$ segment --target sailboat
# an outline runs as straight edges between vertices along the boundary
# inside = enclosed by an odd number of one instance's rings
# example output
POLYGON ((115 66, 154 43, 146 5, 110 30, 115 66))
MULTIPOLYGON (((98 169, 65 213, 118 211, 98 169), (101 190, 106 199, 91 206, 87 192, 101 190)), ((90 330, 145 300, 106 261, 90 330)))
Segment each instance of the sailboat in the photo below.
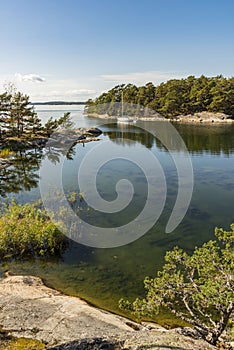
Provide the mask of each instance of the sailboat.
POLYGON ((131 119, 127 116, 124 115, 124 111, 123 100, 123 90, 122 93, 122 112, 121 117, 118 117, 117 120, 118 123, 128 123, 133 122, 133 119, 131 119))

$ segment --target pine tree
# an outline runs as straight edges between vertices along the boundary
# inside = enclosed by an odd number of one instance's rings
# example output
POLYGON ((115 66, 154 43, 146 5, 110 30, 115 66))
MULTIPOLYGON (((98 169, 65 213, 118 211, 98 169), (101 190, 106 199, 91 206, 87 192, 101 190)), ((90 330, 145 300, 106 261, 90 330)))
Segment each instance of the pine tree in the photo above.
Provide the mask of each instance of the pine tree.
POLYGON ((9 121, 9 112, 11 101, 11 95, 10 95, 5 92, 6 93, 4 93, 0 95, 0 140, 6 132, 9 121))
POLYGON ((234 224, 231 224, 231 231, 226 231, 216 228, 215 233, 219 242, 211 240, 200 247, 195 248, 194 253, 189 255, 181 249, 176 247, 165 255, 166 263, 161 271, 158 272, 157 277, 153 278, 146 277, 144 282, 147 294, 144 300, 137 299, 132 303, 122 299, 120 301, 120 307, 129 310, 139 316, 151 315, 157 313, 161 307, 169 309, 172 313, 194 326, 204 340, 215 346, 220 337, 233 319, 234 315, 234 224))
POLYGON ((41 127, 39 118, 37 116, 32 106, 30 106, 29 97, 19 92, 18 92, 12 96, 10 112, 10 125, 12 129, 13 134, 14 134, 18 137, 26 136, 27 133, 33 133, 40 130, 41 127))
POLYGON ((34 110, 33 106, 31 106, 29 101, 29 97, 19 92, 14 92, 13 94, 6 92, 0 96, 0 119, 1 135, 5 134, 8 136, 19 137, 19 138, 31 136, 41 131, 42 129, 41 122, 34 110))

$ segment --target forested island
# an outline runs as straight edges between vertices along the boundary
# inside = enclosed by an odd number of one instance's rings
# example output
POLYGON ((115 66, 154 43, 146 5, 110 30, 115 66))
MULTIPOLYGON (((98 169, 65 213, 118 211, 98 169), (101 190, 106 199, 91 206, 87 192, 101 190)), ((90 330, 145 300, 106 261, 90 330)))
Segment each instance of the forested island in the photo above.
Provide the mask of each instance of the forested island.
POLYGON ((138 87, 132 84, 121 84, 102 94, 94 100, 88 99, 85 110, 87 114, 98 113, 105 113, 110 116, 115 113, 120 114, 120 108, 117 112, 113 105, 117 102, 121 102, 123 93, 123 99, 124 103, 129 104, 126 108, 125 112, 129 115, 138 114, 142 111, 143 107, 147 108, 149 114, 151 110, 166 118, 172 118, 181 115, 185 116, 203 112, 218 113, 222 113, 230 118, 234 118, 234 77, 228 79, 221 75, 214 77, 207 77, 203 75, 198 78, 194 76, 190 76, 184 79, 173 79, 155 86, 151 81, 144 86, 138 87), (134 109, 134 105, 139 106, 134 109))

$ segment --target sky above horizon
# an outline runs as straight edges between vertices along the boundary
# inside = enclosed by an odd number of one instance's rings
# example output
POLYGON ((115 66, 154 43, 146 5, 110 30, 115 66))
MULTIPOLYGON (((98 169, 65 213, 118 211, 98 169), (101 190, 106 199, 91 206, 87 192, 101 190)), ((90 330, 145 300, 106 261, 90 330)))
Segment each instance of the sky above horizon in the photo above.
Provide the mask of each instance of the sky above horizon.
POLYGON ((198 0, 194 1, 182 0, 99 0, 7 0, 0 0, 0 28, 1 34, 0 45, 1 49, 0 62, 0 92, 3 91, 4 84, 10 81, 15 83, 19 90, 28 94, 32 102, 57 100, 72 101, 83 101, 94 97, 118 84, 127 83, 142 85, 150 81, 156 84, 174 78, 180 78, 192 75, 199 76, 203 74, 209 76, 223 75, 229 77, 233 76, 234 56, 234 0, 198 0))

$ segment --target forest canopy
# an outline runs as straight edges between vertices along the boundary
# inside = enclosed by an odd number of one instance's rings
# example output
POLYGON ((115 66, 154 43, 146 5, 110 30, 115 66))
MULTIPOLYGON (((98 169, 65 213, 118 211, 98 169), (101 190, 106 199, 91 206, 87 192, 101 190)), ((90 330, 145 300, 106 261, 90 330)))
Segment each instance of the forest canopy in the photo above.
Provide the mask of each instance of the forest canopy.
POLYGON ((98 111, 112 115, 113 113, 113 103, 117 102, 121 102, 122 94, 124 103, 146 107, 154 111, 159 113, 163 116, 169 118, 179 115, 187 115, 205 111, 214 113, 219 112, 234 117, 234 77, 228 79, 221 75, 214 77, 206 77, 203 75, 198 78, 194 76, 190 76, 184 79, 172 79, 155 87, 151 81, 144 86, 138 87, 132 84, 124 84, 116 86, 107 92, 102 94, 94 100, 88 100, 86 106, 86 112, 89 113, 97 112, 98 105, 109 104, 102 110, 98 109, 98 111))

